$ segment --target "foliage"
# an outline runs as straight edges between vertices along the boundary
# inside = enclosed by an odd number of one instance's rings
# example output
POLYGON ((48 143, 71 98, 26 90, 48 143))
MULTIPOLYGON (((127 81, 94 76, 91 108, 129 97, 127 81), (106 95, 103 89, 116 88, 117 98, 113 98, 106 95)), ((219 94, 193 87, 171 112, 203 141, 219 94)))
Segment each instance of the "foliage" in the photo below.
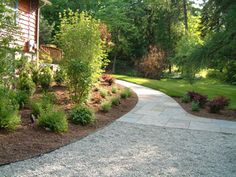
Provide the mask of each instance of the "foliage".
POLYGON ((9 8, 5 5, 7 4, 11 6, 15 6, 14 1, 9 0, 5 0, 0 2, 0 30, 5 33, 1 33, 0 38, 0 83, 5 85, 6 86, 11 87, 12 83, 15 79, 15 71, 16 63, 14 59, 14 55, 17 50, 16 48, 15 48, 10 47, 15 45, 15 40, 14 36, 18 35, 19 33, 15 20, 16 16, 15 12, 10 8, 9 8))
POLYGON ((194 101, 192 102, 192 106, 191 110, 195 112, 199 111, 200 107, 200 105, 198 101, 194 101))
POLYGON ((111 101, 106 101, 102 103, 101 106, 101 111, 106 112, 107 112, 112 108, 112 104, 111 101))
POLYGON ((112 87, 112 92, 113 94, 117 93, 117 87, 112 87))
POLYGON ((45 66, 40 70, 39 77, 39 82, 43 90, 45 90, 49 89, 50 85, 53 80, 53 73, 50 67, 49 66, 45 66))
POLYGON ((33 82, 36 84, 34 85, 38 85, 39 81, 39 70, 34 67, 33 69, 32 67, 32 77, 31 75, 33 82))
POLYGON ((77 106, 71 110, 70 114, 70 118, 73 123, 75 124, 79 124, 84 125, 82 126, 88 125, 94 122, 95 120, 94 113, 89 108, 84 106, 79 106, 79 105, 77 106))
POLYGON ((131 89, 130 88, 126 88, 122 90, 120 94, 120 97, 124 99, 125 99, 131 96, 132 94, 131 89))
POLYGON ((110 85, 111 86, 114 82, 115 84, 115 80, 114 77, 113 77, 110 75, 106 74, 102 76, 102 80, 110 85))
POLYGON ((27 92, 20 90, 19 89, 16 93, 16 98, 15 98, 17 101, 20 107, 21 108, 22 108, 29 103, 29 94, 27 92))
POLYGON ((212 70, 208 71, 208 72, 206 76, 207 78, 212 79, 217 79, 221 81, 224 81, 225 79, 225 74, 224 73, 217 70, 212 70))
POLYGON ((64 70, 63 69, 59 69, 57 70, 56 71, 54 77, 54 79, 57 84, 57 85, 61 85, 65 80, 66 76, 64 70))
POLYGON ((111 100, 113 106, 114 105, 118 106, 120 103, 120 97, 118 95, 117 97, 113 97, 111 100))
POLYGON ((52 33, 54 29, 54 25, 56 24, 52 23, 52 25, 50 24, 49 23, 47 19, 46 19, 42 16, 40 16, 40 23, 39 28, 40 26, 39 36, 39 40, 40 44, 48 44, 52 42, 52 33))
POLYGON ((103 48, 103 42, 100 37, 99 22, 90 16, 83 12, 79 15, 78 12, 73 12, 69 10, 64 12, 61 16, 60 33, 57 34, 57 40, 63 50, 64 54, 63 62, 63 66, 68 77, 68 80, 74 100, 80 104, 84 102, 87 99, 92 87, 97 81, 103 71, 102 66, 106 65, 107 61, 103 59, 106 58, 105 50, 103 48))
POLYGON ((15 99, 15 95, 12 91, 5 88, 1 88, 0 91, 1 100, 0 101, 0 129, 2 129, 11 130, 9 131, 15 130, 20 123, 21 121, 18 110, 18 104, 17 104, 15 99))
POLYGON ((106 98, 106 97, 108 93, 109 92, 105 89, 101 88, 100 87, 99 92, 102 98, 106 98))
POLYGON ((53 106, 53 102, 54 104, 56 97, 55 99, 55 95, 48 93, 44 93, 40 99, 32 102, 31 105, 32 113, 37 119, 41 114, 42 112, 46 112, 52 110, 53 106))
POLYGON ((208 97, 199 93, 193 91, 189 91, 187 94, 189 97, 191 101, 198 102, 200 107, 203 108, 207 102, 208 101, 208 97))
POLYGON ((165 69, 166 65, 166 60, 165 62, 166 56, 165 58, 165 53, 162 49, 157 47, 158 46, 150 46, 150 48, 148 54, 142 59, 140 63, 138 63, 138 67, 140 72, 141 72, 143 76, 149 78, 153 78, 160 79, 163 71, 165 69))
POLYGON ((181 99, 182 104, 183 103, 187 103, 191 102, 190 96, 188 94, 184 94, 182 98, 181 99))
POLYGON ((64 112, 58 110, 54 108, 48 111, 43 111, 40 115, 38 119, 38 125, 45 128, 50 130, 51 131, 60 133, 62 132, 66 132, 68 129, 68 124, 66 116, 64 112))
POLYGON ((20 74, 19 79, 18 86, 21 91, 23 91, 29 95, 33 95, 36 89, 35 83, 33 82, 31 76, 26 72, 28 71, 24 71, 20 74))
POLYGON ((215 97, 213 100, 208 103, 209 109, 210 112, 213 113, 218 113, 226 107, 230 105, 229 104, 230 100, 223 96, 218 96, 220 97, 215 97))
POLYGON ((233 61, 229 62, 227 65, 226 63, 225 74, 225 80, 229 83, 236 85, 236 61, 233 61))

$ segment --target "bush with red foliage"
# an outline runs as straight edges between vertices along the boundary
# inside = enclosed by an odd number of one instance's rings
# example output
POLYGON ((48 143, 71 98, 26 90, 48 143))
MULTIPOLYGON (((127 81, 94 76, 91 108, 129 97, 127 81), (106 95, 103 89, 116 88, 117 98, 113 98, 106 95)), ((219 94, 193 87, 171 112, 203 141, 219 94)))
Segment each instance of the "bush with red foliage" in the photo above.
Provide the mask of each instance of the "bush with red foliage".
POLYGON ((218 113, 222 110, 229 105, 230 101, 229 99, 223 96, 220 96, 215 98, 207 104, 209 108, 209 111, 212 113, 218 113))
POLYGON ((113 77, 110 75, 106 74, 102 76, 102 80, 110 85, 112 85, 115 81, 114 77, 113 77))
POLYGON ((195 102, 199 102, 199 106, 202 108, 205 106, 208 101, 208 97, 199 93, 193 91, 189 91, 187 94, 190 98, 190 100, 195 102))

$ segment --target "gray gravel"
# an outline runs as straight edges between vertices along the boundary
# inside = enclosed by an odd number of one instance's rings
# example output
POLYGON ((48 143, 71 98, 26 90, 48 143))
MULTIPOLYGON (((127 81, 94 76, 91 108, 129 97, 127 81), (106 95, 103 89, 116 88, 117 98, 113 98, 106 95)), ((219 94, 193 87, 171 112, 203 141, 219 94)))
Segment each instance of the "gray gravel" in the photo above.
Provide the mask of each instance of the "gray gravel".
POLYGON ((126 176, 130 177, 135 176, 177 176, 182 177, 186 176, 219 177, 236 177, 236 134, 226 134, 213 132, 199 131, 184 129, 167 128, 161 127, 127 123, 117 121, 104 129, 81 140, 53 152, 40 157, 0 167, 0 176, 54 176, 86 176, 90 177, 99 176, 126 176))

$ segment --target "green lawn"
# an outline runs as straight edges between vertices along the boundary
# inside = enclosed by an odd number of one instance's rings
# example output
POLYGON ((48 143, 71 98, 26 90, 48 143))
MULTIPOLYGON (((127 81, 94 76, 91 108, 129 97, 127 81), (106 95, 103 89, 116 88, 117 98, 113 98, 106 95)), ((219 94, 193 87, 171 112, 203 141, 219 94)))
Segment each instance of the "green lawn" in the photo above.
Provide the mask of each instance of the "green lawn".
POLYGON ((191 86, 188 82, 184 80, 170 79, 155 80, 143 78, 126 76, 127 75, 114 75, 115 78, 135 83, 154 89, 161 91, 165 93, 170 96, 176 97, 180 97, 188 91, 192 90, 208 96, 210 99, 216 96, 224 96, 231 99, 231 103, 229 107, 230 108, 236 108, 236 86, 225 84, 220 83, 216 81, 205 79, 200 80, 195 82, 193 86, 191 86))

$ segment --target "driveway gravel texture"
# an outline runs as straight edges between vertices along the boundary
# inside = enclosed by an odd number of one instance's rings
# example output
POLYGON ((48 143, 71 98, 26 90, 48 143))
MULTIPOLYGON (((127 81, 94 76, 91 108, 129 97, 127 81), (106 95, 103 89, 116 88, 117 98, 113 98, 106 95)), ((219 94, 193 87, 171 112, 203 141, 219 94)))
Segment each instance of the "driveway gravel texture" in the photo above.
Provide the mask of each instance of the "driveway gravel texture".
POLYGON ((40 157, 0 167, 0 176, 18 176, 22 177, 37 176, 76 176, 87 177, 118 176, 122 177, 143 176, 162 176, 166 177, 173 176, 185 177, 192 176, 196 177, 200 176, 205 177, 236 177, 236 135, 213 132, 183 129, 169 128, 155 126, 127 123, 118 121, 103 129, 81 140, 40 157))

